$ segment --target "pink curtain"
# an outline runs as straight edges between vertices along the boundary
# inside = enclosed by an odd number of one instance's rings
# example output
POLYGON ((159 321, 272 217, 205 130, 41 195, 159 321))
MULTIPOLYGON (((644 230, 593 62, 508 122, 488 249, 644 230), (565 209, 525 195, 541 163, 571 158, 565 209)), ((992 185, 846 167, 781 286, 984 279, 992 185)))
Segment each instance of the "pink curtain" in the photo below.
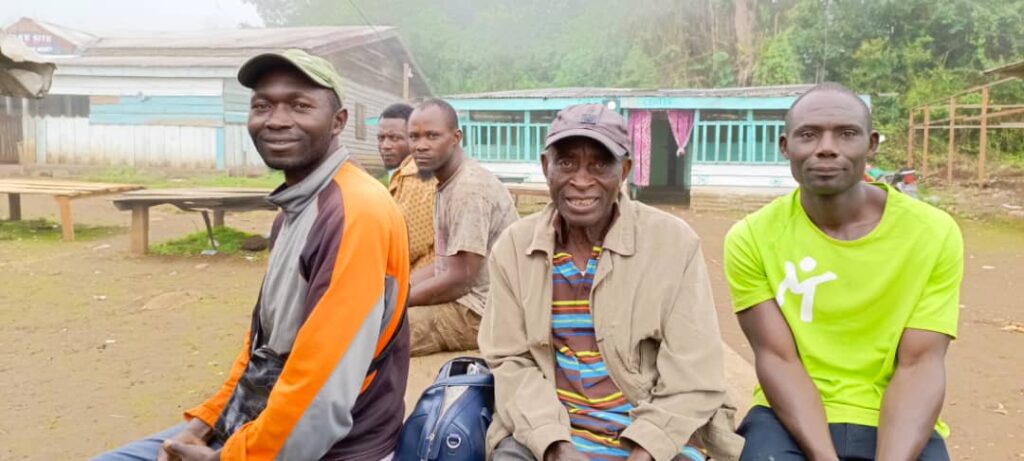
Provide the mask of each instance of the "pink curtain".
POLYGON ((650 174, 651 140, 651 125, 652 113, 648 110, 629 110, 629 136, 633 147, 632 152, 634 165, 633 170, 633 183, 640 187, 644 187, 649 186, 650 174))
POLYGON ((694 124, 694 111, 690 110, 669 110, 667 113, 673 135, 678 147, 676 155, 681 156, 685 155, 686 151, 685 149, 688 143, 694 124))

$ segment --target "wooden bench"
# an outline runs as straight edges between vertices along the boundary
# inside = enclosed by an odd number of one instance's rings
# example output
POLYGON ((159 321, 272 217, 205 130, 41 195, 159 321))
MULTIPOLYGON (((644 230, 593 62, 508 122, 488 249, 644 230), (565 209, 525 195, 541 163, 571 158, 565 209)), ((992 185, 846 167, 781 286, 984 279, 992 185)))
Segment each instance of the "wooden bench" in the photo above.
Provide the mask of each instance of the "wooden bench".
POLYGON ((514 200, 514 204, 518 206, 519 197, 524 195, 529 196, 533 196, 546 198, 550 198, 550 195, 548 187, 546 183, 503 183, 512 195, 514 200))
POLYGON ((259 210, 277 210, 275 206, 266 201, 266 196, 272 191, 265 189, 207 188, 191 188, 187 189, 157 189, 129 192, 113 200, 114 206, 123 211, 132 210, 131 239, 131 253, 144 254, 148 253, 149 227, 149 208, 157 205, 170 204, 184 211, 197 211, 202 213, 209 237, 212 245, 213 239, 212 228, 223 226, 225 213, 259 210), (212 225, 208 214, 213 213, 212 225))
POLYGON ((59 208, 64 241, 74 241, 74 231, 70 203, 72 199, 118 193, 142 189, 142 186, 127 184, 95 183, 89 182, 36 179, 5 178, 0 180, 0 193, 6 193, 8 197, 9 209, 9 220, 14 221, 21 220, 21 194, 49 195, 54 197, 59 208))

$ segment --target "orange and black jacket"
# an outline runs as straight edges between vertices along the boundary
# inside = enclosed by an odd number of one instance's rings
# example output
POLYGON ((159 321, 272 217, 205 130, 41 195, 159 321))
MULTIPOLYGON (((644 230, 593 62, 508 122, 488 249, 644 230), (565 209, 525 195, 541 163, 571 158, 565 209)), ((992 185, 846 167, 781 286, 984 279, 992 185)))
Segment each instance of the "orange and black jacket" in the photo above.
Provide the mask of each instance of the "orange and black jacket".
MULTIPOLYGON (((349 155, 343 147, 330 155, 313 173, 297 184, 279 187, 267 199, 282 209, 274 224, 268 267, 254 314, 254 326, 261 333, 258 341, 287 359, 260 415, 230 434, 221 451, 221 460, 357 460, 378 461, 394 451, 404 415, 404 396, 409 364, 409 334, 404 313, 409 283, 408 243, 405 223, 387 190, 378 181, 347 160, 349 155)), ((253 335, 248 335, 224 385, 211 398, 186 412, 186 418, 198 418, 214 428, 248 363, 253 335)))

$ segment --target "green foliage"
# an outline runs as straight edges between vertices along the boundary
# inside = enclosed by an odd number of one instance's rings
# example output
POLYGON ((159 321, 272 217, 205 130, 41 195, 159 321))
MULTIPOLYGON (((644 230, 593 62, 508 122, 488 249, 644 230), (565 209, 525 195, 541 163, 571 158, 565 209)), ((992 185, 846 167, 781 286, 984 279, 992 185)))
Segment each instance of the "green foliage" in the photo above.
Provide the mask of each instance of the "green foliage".
MULTIPOLYGON (((59 224, 49 220, 40 219, 12 221, 0 221, 0 241, 14 240, 19 241, 58 241, 63 238, 62 229, 59 224)), ((98 226, 74 224, 76 241, 89 240, 113 235, 123 231, 123 228, 110 226, 98 226)))
POLYGON ((802 83, 801 73, 802 69, 798 61, 798 55, 790 40, 791 32, 786 31, 777 35, 765 39, 762 45, 760 56, 754 67, 753 81, 754 85, 781 85, 802 83))
MULTIPOLYGON (((838 81, 873 97, 876 124, 890 140, 884 151, 893 153, 905 150, 907 109, 991 79, 982 70, 1024 58, 1024 0, 564 0, 556 2, 537 0, 493 0, 483 3, 466 0, 302 0, 244 0, 255 5, 268 23, 280 25, 344 24, 386 24, 398 26, 436 93, 441 95, 483 91, 570 86, 672 88, 791 84, 838 81)), ((999 130, 990 137, 996 151, 1024 158, 1024 136, 1016 130, 999 130)), ((1024 89, 1015 86, 992 96, 1006 103, 1024 103, 1024 89)))
POLYGON ((224 174, 198 174, 194 172, 180 175, 169 174, 138 170, 131 168, 110 168, 88 174, 84 177, 86 181, 143 185, 149 188, 221 187, 256 188, 275 188, 284 182, 283 173, 276 171, 271 171, 258 176, 232 176, 224 174))
MULTIPOLYGON (((203 230, 188 235, 179 239, 169 241, 150 247, 150 253, 158 255, 171 256, 198 256, 205 250, 212 249, 207 232, 203 230)), ((250 253, 242 250, 242 243, 253 235, 228 227, 218 227, 213 229, 214 238, 218 245, 217 252, 223 254, 250 253)))

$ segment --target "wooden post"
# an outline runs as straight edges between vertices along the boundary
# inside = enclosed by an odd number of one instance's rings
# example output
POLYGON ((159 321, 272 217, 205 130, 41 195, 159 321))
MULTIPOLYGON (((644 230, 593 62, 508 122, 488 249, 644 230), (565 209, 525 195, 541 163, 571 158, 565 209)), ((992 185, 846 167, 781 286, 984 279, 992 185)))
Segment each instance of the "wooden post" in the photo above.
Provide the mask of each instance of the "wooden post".
POLYGON ((17 221, 21 220, 21 205, 20 194, 8 193, 9 213, 9 221, 17 221))
POLYGON ((953 172, 955 153, 955 134, 956 102, 956 98, 950 98, 948 111, 949 113, 949 128, 946 177, 947 184, 952 184, 953 178, 953 172))
POLYGON ((142 255, 148 253, 149 209, 149 205, 139 204, 134 204, 132 208, 131 239, 131 245, 130 249, 132 253, 142 255))
POLYGON ((409 99, 409 84, 411 69, 409 63, 403 63, 403 74, 402 78, 403 84, 402 94, 403 100, 408 101, 409 99))
POLYGON ((928 174, 928 166, 929 154, 928 150, 929 146, 930 122, 930 106, 926 106, 924 109, 923 134, 922 148, 923 152, 920 177, 926 177, 928 174))
POLYGON ((69 242, 74 240, 74 232, 70 204, 70 197, 66 196, 56 196, 55 199, 59 207, 64 241, 69 242))
POLYGON ((914 164, 913 157, 914 129, 914 110, 912 107, 909 114, 908 127, 907 152, 907 167, 912 168, 914 164))
POLYGON ((220 227, 224 227, 225 223, 225 210, 214 210, 213 217, 213 227, 217 228, 220 227))
POLYGON ((988 116, 987 118, 989 99, 989 87, 982 88, 982 100, 981 104, 979 160, 978 171, 978 181, 984 181, 986 176, 985 168, 987 148, 987 134, 988 116))

